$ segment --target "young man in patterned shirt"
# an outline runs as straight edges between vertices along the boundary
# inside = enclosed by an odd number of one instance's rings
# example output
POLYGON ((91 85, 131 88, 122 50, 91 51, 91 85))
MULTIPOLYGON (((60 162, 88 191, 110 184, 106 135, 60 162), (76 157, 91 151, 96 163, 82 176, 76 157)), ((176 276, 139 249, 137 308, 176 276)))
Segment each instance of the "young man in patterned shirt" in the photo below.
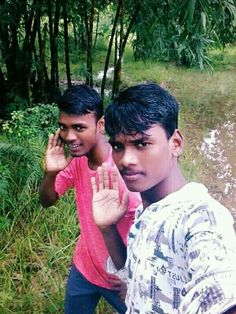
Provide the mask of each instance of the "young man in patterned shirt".
POLYGON ((228 210, 210 196, 202 184, 186 182, 179 165, 178 160, 183 148, 183 139, 178 127, 178 103, 166 90, 155 84, 141 84, 121 91, 108 107, 105 116, 105 125, 113 150, 113 158, 129 190, 141 193, 143 206, 136 211, 135 221, 130 230, 127 250, 118 238, 115 224, 126 212, 126 195, 119 201, 117 185, 117 175, 114 170, 110 179, 106 164, 99 168, 99 185, 92 179, 93 191, 93 212, 95 221, 102 233, 111 257, 106 265, 109 271, 118 274, 127 281, 126 313, 149 314, 155 313, 182 314, 208 313, 209 314, 236 313, 236 240, 233 225, 233 219, 228 210))

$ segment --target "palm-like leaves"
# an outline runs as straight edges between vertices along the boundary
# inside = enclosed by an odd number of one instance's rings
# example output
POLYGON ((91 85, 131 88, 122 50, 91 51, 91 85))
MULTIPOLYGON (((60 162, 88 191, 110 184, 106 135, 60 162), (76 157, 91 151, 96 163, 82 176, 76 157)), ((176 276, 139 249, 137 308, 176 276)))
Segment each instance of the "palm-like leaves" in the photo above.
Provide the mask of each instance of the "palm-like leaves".
POLYGON ((17 208, 25 208, 28 201, 32 201, 32 195, 37 196, 39 183, 42 177, 42 159, 44 147, 44 143, 43 139, 39 137, 30 143, 21 140, 20 142, 15 140, 11 143, 7 142, 3 140, 0 143, 0 165, 4 170, 2 173, 3 178, 0 187, 4 193, 2 195, 2 200, 0 210, 0 216, 8 214, 17 203, 17 208))

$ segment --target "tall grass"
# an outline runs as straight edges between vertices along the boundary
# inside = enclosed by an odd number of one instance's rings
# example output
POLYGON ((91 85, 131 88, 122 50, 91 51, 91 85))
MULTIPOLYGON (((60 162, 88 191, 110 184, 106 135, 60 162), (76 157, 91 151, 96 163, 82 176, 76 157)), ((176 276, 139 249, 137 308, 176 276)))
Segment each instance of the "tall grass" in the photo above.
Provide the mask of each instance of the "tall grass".
MULTIPOLYGON (((39 138, 30 143, 24 140, 9 143, 9 139, 2 136, 0 143, 0 154, 2 166, 4 165, 5 174, 8 184, 5 188, 5 192, 1 195, 0 218, 1 237, 0 242, 0 283, 1 287, 0 298, 0 313, 6 314, 11 313, 63 313, 64 303, 65 285, 75 244, 79 236, 79 229, 73 191, 61 198, 55 206, 45 209, 40 206, 38 194, 39 184, 42 178, 43 152, 45 148, 45 142, 39 138)), ((102 300, 96 313, 109 313, 109 308, 102 300)))

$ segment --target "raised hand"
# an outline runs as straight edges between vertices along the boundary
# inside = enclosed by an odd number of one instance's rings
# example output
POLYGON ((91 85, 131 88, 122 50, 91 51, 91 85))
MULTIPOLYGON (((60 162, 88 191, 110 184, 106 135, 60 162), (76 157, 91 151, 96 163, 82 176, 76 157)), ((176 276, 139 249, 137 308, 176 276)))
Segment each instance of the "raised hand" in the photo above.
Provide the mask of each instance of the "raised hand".
POLYGON ((49 137, 47 149, 45 155, 45 172, 59 172, 59 171, 64 169, 68 164, 70 162, 71 158, 66 158, 64 152, 64 144, 60 138, 59 133, 60 135, 60 129, 58 129, 55 134, 50 134, 49 137))
POLYGON ((97 170, 98 176, 98 182, 96 182, 95 177, 92 177, 91 180, 93 192, 93 214, 94 220, 97 225, 100 229, 104 229, 113 225, 117 223, 125 214, 127 210, 128 196, 128 192, 124 192, 121 198, 119 194, 118 179, 118 173, 114 168, 110 169, 110 175, 109 177, 108 165, 104 163, 100 168, 99 166, 97 170))

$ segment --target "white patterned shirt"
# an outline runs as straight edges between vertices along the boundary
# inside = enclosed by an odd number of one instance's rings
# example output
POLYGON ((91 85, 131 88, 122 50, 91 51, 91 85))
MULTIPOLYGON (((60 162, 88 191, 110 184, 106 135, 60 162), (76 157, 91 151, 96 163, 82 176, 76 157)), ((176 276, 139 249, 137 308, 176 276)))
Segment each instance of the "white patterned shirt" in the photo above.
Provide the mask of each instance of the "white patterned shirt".
MULTIPOLYGON (((147 207, 143 212, 140 206, 136 213, 136 219, 129 232, 127 259, 125 269, 128 289, 126 298, 127 314, 151 314, 155 313, 170 314, 195 314, 199 313, 216 314, 221 314, 236 304, 236 240, 232 217, 228 210, 209 195, 206 188, 202 184, 188 183, 182 189, 147 207)), ((119 271, 124 274, 124 270, 119 271)))

